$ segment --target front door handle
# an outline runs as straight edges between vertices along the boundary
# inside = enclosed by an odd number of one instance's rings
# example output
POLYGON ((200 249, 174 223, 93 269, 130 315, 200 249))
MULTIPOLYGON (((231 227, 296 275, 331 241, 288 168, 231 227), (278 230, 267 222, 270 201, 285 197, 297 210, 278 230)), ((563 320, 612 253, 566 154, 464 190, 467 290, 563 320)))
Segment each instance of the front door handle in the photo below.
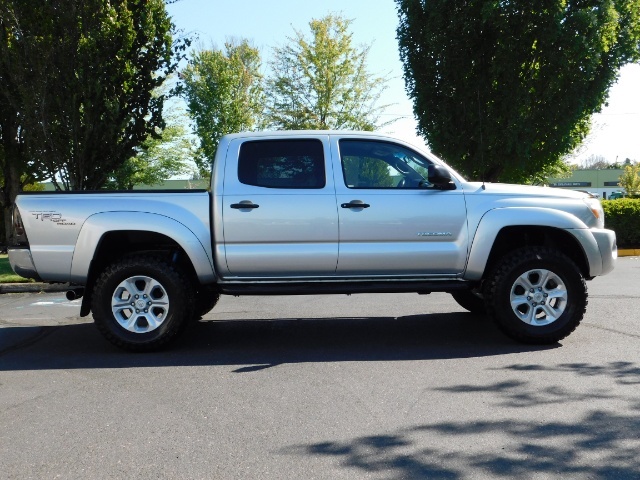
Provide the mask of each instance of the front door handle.
POLYGON ((371 206, 368 204, 358 200, 355 200, 348 203, 342 203, 341 206, 343 208, 368 208, 371 206))
POLYGON ((259 208, 259 204, 255 204, 251 201, 247 200, 244 200, 239 203, 231 204, 230 207, 236 209, 252 209, 259 208))

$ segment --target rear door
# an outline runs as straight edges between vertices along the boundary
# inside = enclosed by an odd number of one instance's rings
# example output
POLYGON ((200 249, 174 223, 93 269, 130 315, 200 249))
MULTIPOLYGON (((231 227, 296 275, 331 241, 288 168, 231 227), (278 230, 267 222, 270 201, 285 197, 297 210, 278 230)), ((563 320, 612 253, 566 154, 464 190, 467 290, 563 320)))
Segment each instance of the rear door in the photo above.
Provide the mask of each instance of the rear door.
POLYGON ((233 140, 230 145, 225 170, 222 209, 225 258, 229 277, 306 277, 335 275, 338 254, 338 219, 328 135, 311 135, 306 137, 240 139, 233 140))
POLYGON ((332 136, 332 146, 340 229, 340 248, 337 271, 338 275, 396 276, 454 275, 463 272, 466 263, 468 240, 465 200, 461 189, 444 190, 432 189, 427 181, 427 169, 431 161, 409 147, 390 141, 332 136))

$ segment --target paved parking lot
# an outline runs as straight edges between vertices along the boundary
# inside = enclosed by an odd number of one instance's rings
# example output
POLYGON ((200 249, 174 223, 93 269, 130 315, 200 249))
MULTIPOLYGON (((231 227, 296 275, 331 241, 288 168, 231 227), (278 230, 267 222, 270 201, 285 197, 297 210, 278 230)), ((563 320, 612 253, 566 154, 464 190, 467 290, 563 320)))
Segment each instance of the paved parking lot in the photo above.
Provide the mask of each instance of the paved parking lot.
POLYGON ((487 320, 464 312, 446 295, 366 295, 313 297, 227 297, 201 322, 192 326, 171 350, 152 354, 127 354, 105 342, 88 319, 78 319, 79 302, 67 302, 62 294, 1 294, 0 300, 0 479, 45 478, 370 479, 429 478, 457 479, 534 478, 640 479, 640 259, 621 258, 614 273, 591 281, 588 313, 577 331, 559 344, 543 348, 518 345, 501 335, 487 320))

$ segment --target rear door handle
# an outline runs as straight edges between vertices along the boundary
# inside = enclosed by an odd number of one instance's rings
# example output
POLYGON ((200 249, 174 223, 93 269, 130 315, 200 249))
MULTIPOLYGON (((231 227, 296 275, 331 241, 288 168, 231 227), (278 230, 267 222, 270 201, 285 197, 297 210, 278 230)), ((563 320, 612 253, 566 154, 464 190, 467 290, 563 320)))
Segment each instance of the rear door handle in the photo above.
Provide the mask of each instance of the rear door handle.
POLYGON ((362 201, 352 201, 348 203, 342 203, 341 206, 343 208, 369 208, 370 206, 369 204, 361 202, 362 201))
POLYGON ((231 204, 230 207, 236 209, 252 209, 259 208, 259 205, 247 200, 244 200, 239 203, 231 204))

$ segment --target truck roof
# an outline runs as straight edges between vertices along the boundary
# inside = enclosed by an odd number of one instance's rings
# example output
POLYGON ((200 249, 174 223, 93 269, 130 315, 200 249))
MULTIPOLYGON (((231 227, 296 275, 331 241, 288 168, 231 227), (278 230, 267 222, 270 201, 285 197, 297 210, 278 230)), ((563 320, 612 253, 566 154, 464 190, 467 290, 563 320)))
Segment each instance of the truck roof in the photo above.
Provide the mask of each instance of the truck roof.
POLYGON ((268 131, 247 131, 224 135, 226 136, 222 137, 230 140, 238 138, 255 137, 272 137, 276 136, 280 138, 288 136, 321 135, 352 135, 372 137, 380 137, 395 140, 400 140, 394 137, 377 132, 348 130, 272 130, 268 131))

